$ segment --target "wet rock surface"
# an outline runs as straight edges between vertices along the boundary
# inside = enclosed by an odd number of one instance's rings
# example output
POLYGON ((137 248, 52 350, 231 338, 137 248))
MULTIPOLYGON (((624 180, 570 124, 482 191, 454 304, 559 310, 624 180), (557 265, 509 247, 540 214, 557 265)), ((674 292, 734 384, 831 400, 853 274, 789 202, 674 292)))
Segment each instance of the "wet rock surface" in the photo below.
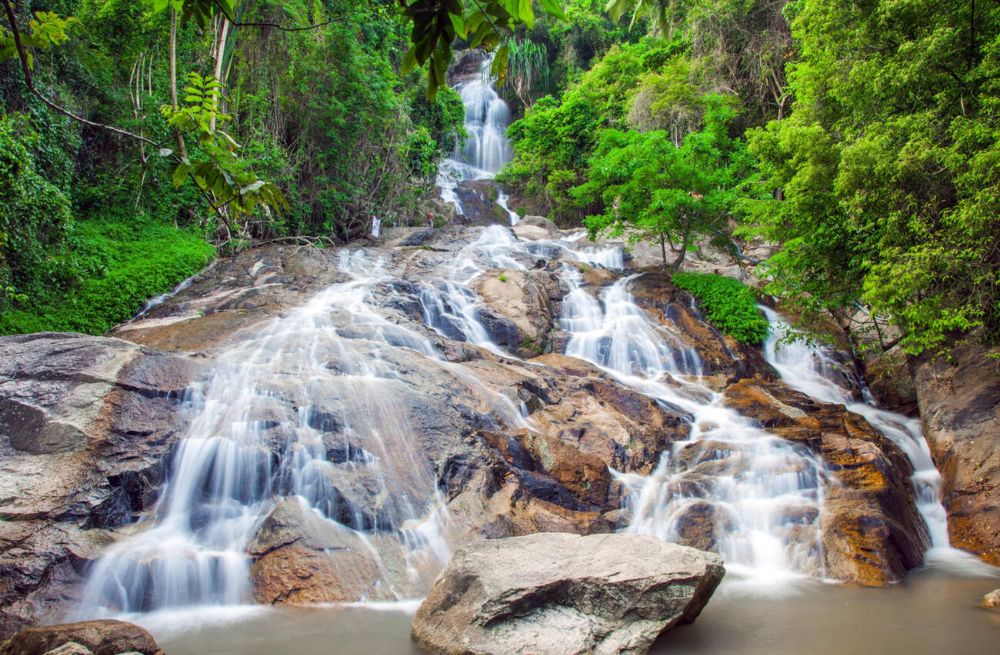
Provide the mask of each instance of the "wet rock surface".
POLYGON ((502 655, 518 653, 583 654, 645 653, 659 634, 677 625, 695 620, 725 573, 719 556, 667 543, 653 537, 632 535, 600 535, 580 536, 552 533, 513 538, 479 541, 462 548, 434 584, 414 618, 412 634, 417 643, 432 652, 450 655, 502 655))
POLYGON ((997 361, 981 346, 971 344, 955 349, 952 363, 946 359, 912 362, 912 368, 923 426, 936 465, 944 478, 943 501, 948 514, 948 528, 952 545, 972 551, 991 564, 1000 565, 1000 416, 1000 376, 997 371, 997 361))
POLYGON ((25 629, 0 645, 0 655, 110 655, 132 654, 149 655, 164 655, 151 634, 139 626, 119 620, 97 620, 25 629))
POLYGON ((721 333, 705 321, 697 309, 693 298, 688 292, 673 285, 668 274, 654 270, 644 273, 635 279, 629 288, 637 304, 648 312, 662 324, 679 346, 693 349, 702 361, 704 375, 717 378, 715 385, 720 386, 757 374, 769 376, 769 368, 758 349, 746 346, 721 333))
POLYGON ((164 478, 167 456, 187 421, 182 407, 183 393, 202 365, 186 358, 157 352, 117 339, 79 335, 41 334, 0 338, 0 575, 0 636, 5 636, 56 611, 80 581, 80 575, 91 554, 115 539, 108 530, 128 525, 155 503, 164 478))
POLYGON ((865 419, 846 410, 845 406, 819 403, 777 381, 744 379, 726 389, 726 404, 757 421, 771 433, 809 448, 820 456, 833 483, 828 484, 821 521, 823 549, 827 574, 831 577, 870 586, 879 586, 901 580, 906 571, 920 565, 929 542, 927 531, 914 503, 911 477, 913 469, 905 455, 892 441, 870 426, 865 419))
MULTIPOLYGON (((637 391, 592 363, 562 354, 569 338, 560 323, 567 292, 558 261, 569 246, 536 245, 525 255, 503 240, 489 246, 494 259, 476 269, 459 268, 472 256, 481 228, 393 229, 376 249, 340 251, 269 245, 220 262, 185 289, 114 332, 118 338, 48 335, 0 338, 0 573, 0 637, 49 617, 75 601, 82 574, 108 547, 136 530, 135 520, 149 517, 190 417, 184 396, 219 367, 240 366, 285 318, 329 286, 369 275, 361 307, 332 303, 314 310, 332 325, 283 336, 276 342, 291 353, 286 364, 275 349, 258 361, 270 371, 241 405, 240 421, 252 425, 274 491, 245 545, 251 598, 261 603, 309 604, 420 595, 445 562, 408 560, 408 547, 440 539, 450 544, 547 532, 605 535, 629 525, 634 510, 624 478, 651 475, 668 452, 691 467, 668 491, 692 499, 678 520, 678 542, 716 551, 733 518, 706 500, 718 475, 745 467, 747 454, 708 441, 691 448, 692 414, 637 391), (467 282, 491 348, 428 321, 423 291, 445 280, 467 282), (306 484, 293 485, 288 461, 319 452, 306 484), (436 527, 433 509, 440 498, 448 516, 444 526, 436 527)), ((828 576, 872 585, 892 582, 918 563, 927 540, 911 499, 909 464, 897 448, 844 407, 816 403, 782 385, 758 350, 738 345, 706 324, 686 293, 671 286, 668 276, 650 270, 632 280, 628 289, 678 351, 697 353, 706 386, 725 395, 721 403, 823 461, 829 484, 819 539, 828 576)), ((585 290, 597 297, 625 273, 573 261, 585 290)), ((820 523, 815 513, 785 516, 789 534, 820 523)), ((559 233, 545 219, 525 219, 535 238, 559 233)))

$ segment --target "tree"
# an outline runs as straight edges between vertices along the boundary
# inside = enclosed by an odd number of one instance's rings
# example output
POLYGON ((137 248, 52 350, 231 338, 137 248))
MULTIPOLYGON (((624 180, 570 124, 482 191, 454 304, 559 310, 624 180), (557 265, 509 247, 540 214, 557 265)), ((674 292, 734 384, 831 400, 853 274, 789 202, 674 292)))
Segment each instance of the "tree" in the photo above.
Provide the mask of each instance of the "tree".
POLYGON ((504 87, 511 90, 526 109, 532 105, 531 91, 534 85, 548 74, 548 53, 544 44, 535 43, 529 39, 525 39, 519 42, 511 38, 507 46, 509 52, 507 74, 504 87))
POLYGON ((956 337, 978 330, 988 341, 1000 341, 1000 79, 1000 5, 972 0, 878 2, 805 0, 793 6, 792 33, 799 55, 789 74, 794 102, 791 116, 750 134, 751 151, 760 159, 763 189, 781 192, 747 204, 747 232, 782 244, 782 250, 767 262, 772 291, 809 313, 828 312, 843 318, 855 314, 855 302, 869 306, 871 314, 887 316, 902 329, 901 345, 908 353, 940 352, 956 337))
POLYGON ((679 147, 674 144, 669 134, 661 130, 647 132, 608 130, 602 133, 587 171, 588 181, 573 190, 572 194, 580 203, 600 205, 604 211, 587 217, 585 223, 592 237, 602 233, 618 236, 625 235, 630 241, 653 240, 659 244, 664 267, 668 267, 667 246, 675 256, 669 266, 675 270, 682 265, 695 235, 713 233, 722 227, 739 197, 738 185, 748 173, 748 162, 742 142, 729 136, 726 128, 735 114, 730 99, 722 96, 705 96, 705 123, 702 129, 687 135, 679 147))

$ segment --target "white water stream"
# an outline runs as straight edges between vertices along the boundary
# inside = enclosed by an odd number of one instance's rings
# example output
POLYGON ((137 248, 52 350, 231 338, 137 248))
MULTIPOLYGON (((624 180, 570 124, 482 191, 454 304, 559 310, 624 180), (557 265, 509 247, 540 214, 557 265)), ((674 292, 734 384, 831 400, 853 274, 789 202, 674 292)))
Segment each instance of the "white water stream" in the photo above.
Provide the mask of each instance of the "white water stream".
POLYGON ((673 445, 650 476, 622 473, 616 474, 631 492, 630 502, 633 515, 628 531, 655 535, 669 541, 679 541, 692 519, 708 520, 713 527, 711 538, 730 569, 769 584, 807 575, 824 575, 819 522, 823 490, 822 464, 811 452, 753 426, 751 420, 722 405, 722 396, 701 382, 702 366, 696 352, 681 345, 636 304, 627 288, 633 277, 622 278, 603 291, 600 301, 580 286, 576 270, 567 266, 563 272, 571 293, 564 299, 562 325, 571 335, 566 353, 596 364, 620 382, 690 416, 691 432, 688 439, 673 445))
MULTIPOLYGON (((490 74, 492 60, 491 56, 483 61, 476 75, 458 82, 454 87, 462 98, 466 112, 464 126, 468 137, 463 148, 457 148, 451 157, 445 159, 440 166, 436 182, 441 192, 442 199, 455 205, 459 214, 464 211, 456 190, 460 182, 472 180, 491 180, 512 157, 512 151, 506 132, 511 120, 510 109, 495 90, 490 74)), ((498 188, 497 203, 506 211, 510 218, 511 225, 516 225, 520 217, 507 206, 507 195, 498 188)))
POLYGON ((331 286, 303 305, 217 358, 211 378, 192 392, 193 422, 173 457, 169 479, 149 520, 153 526, 112 546, 92 569, 79 614, 144 611, 198 605, 234 605, 250 601, 248 543, 278 497, 291 496, 328 529, 341 530, 344 543, 372 552, 381 569, 380 588, 372 592, 374 600, 410 597, 424 588, 451 555, 444 534, 447 514, 439 500, 434 473, 415 453, 416 434, 393 398, 397 388, 395 368, 385 349, 410 349, 448 369, 426 337, 384 318, 367 304, 375 284, 386 277, 381 263, 360 251, 342 251, 341 268, 352 280, 331 286), (387 567, 383 559, 393 540, 371 541, 375 533, 397 535, 403 561, 404 575, 387 567), (379 499, 377 513, 344 497, 341 490, 357 485, 379 499))

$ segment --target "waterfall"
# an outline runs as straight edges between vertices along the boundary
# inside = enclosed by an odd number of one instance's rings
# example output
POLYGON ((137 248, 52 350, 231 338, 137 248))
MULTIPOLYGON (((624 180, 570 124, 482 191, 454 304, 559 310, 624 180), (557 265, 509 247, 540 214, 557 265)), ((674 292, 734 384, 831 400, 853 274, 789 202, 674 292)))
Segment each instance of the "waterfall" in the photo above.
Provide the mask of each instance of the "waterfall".
POLYGON ((597 365, 618 381, 690 416, 691 432, 687 440, 673 444, 650 476, 620 473, 616 477, 628 487, 633 517, 627 531, 655 535, 669 541, 681 541, 688 517, 709 515, 716 535, 714 547, 723 555, 729 569, 746 574, 755 581, 771 583, 808 575, 824 575, 819 519, 823 498, 822 464, 810 451, 754 427, 750 420, 722 405, 722 396, 700 382, 701 364, 696 352, 676 342, 637 305, 627 289, 634 276, 623 278, 604 290, 600 301, 581 287, 579 274, 573 267, 563 267, 563 277, 570 290, 563 302, 562 326, 571 336, 565 352, 597 365))
POLYGON ((368 533, 398 534, 408 574, 403 577, 382 569, 374 600, 409 597, 441 568, 450 555, 444 535, 447 514, 438 496, 434 471, 417 456, 414 446, 417 436, 394 397, 400 388, 389 351, 403 347, 436 362, 441 360, 426 337, 382 317, 367 302, 374 286, 386 277, 381 263, 360 251, 341 253, 341 269, 353 279, 327 288, 305 304, 217 357, 212 377, 194 389, 190 406, 193 418, 186 436, 179 441, 161 497, 143 531, 112 546, 91 570, 79 613, 143 611, 197 605, 231 605, 250 602, 248 543, 279 497, 291 497, 304 508, 306 517, 342 534, 344 540, 379 557, 379 546, 371 543, 368 533), (364 486, 379 502, 373 509, 349 500, 339 491, 353 484, 364 486))
POLYGON ((877 407, 868 389, 861 380, 852 380, 852 376, 843 374, 843 366, 837 363, 829 350, 813 344, 804 339, 782 340, 783 335, 792 333, 790 326, 782 320, 774 310, 761 306, 771 325, 764 349, 766 359, 778 372, 785 383, 819 402, 844 405, 848 411, 862 416, 875 428, 897 445, 908 458, 913 467, 912 481, 916 506, 927 528, 931 541, 931 549, 926 555, 928 560, 962 565, 973 561, 969 555, 950 547, 946 511, 940 500, 942 484, 942 478, 933 462, 928 444, 923 434, 919 418, 911 418, 877 407))
MULTIPOLYGON (((493 60, 491 55, 483 61, 476 74, 458 82, 455 86, 463 101, 465 108, 464 126, 467 136, 465 144, 442 162, 437 177, 437 183, 443 200, 455 205, 460 214, 464 210, 456 190, 461 181, 492 179, 512 157, 512 150, 506 132, 511 120, 510 109, 495 89, 490 72, 493 60)), ((507 194, 499 188, 496 202, 510 215, 511 226, 519 222, 519 216, 507 207, 507 194)))

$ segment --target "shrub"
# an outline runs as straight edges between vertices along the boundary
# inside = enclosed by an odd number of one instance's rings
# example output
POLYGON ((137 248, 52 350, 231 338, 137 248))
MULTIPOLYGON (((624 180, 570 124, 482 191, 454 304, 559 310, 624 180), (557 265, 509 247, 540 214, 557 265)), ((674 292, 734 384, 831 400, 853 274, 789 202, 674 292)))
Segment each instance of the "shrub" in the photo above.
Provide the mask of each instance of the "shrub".
POLYGON ((99 335, 137 313, 147 299, 168 291, 181 281, 202 269, 215 255, 215 249, 197 233, 152 221, 133 220, 129 222, 91 220, 79 222, 71 238, 76 284, 66 289, 54 288, 44 294, 33 297, 19 308, 0 313, 0 334, 23 333, 43 331, 73 331, 99 335))
POLYGON ((691 292, 705 312, 708 320, 722 332, 745 344, 754 345, 762 343, 767 338, 769 323, 758 309, 756 298, 751 290, 736 279, 712 274, 681 272, 671 277, 675 285, 691 292))

